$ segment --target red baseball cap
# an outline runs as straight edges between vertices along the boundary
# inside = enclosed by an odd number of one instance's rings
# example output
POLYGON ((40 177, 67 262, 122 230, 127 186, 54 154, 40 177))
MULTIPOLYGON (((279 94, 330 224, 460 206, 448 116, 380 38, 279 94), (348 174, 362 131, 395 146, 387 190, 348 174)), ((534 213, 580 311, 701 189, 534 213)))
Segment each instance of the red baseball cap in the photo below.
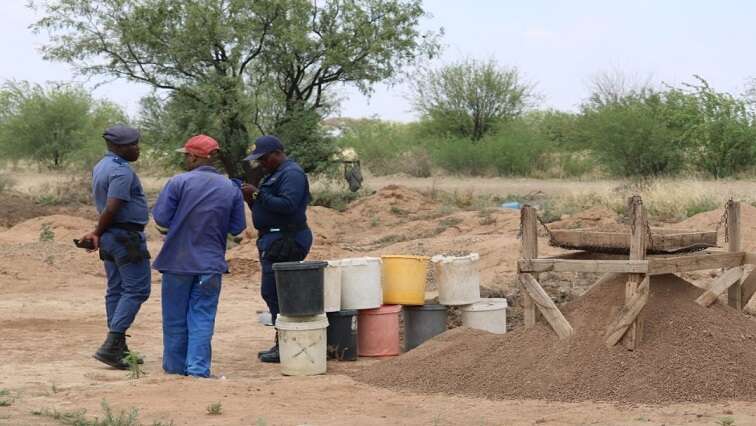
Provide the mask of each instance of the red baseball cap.
POLYGON ((177 149, 176 152, 188 153, 200 158, 209 158, 211 154, 219 149, 219 145, 217 141, 211 137, 203 134, 199 134, 188 139, 183 148, 177 149))

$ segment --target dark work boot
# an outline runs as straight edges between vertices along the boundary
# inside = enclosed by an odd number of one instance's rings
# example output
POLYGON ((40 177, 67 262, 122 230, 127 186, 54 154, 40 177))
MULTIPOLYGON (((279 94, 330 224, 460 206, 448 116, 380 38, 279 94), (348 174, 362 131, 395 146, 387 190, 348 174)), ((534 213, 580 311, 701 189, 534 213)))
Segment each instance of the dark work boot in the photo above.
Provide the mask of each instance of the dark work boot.
POLYGON ((128 364, 123 361, 125 355, 124 351, 125 345, 125 334, 117 332, 109 332, 105 341, 93 356, 95 359, 115 368, 125 370, 129 368, 128 364))
MULTIPOLYGON (((124 356, 128 356, 130 352, 130 350, 126 342, 124 340, 124 356)), ((144 362, 143 357, 139 356, 137 358, 137 363, 139 364, 143 364, 144 362)), ((126 337, 130 337, 130 335, 125 335, 126 337)))
POLYGON ((262 351, 258 352, 258 358, 261 359, 261 358, 264 354, 273 352, 274 351, 278 351, 278 335, 277 331, 275 337, 274 342, 274 346, 273 346, 269 349, 262 351))
POLYGON ((260 361, 267 363, 280 363, 279 347, 277 343, 270 351, 263 354, 259 357, 260 361))

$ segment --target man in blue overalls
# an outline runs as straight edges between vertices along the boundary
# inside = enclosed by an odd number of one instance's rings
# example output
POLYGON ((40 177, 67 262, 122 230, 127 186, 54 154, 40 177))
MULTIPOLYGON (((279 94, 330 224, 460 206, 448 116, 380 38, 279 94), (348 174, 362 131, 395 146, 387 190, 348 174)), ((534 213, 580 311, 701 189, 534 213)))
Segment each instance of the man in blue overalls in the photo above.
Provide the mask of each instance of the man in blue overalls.
POLYGON ((128 164, 139 158, 139 131, 125 126, 115 126, 106 130, 103 135, 109 151, 93 169, 93 196, 99 216, 95 230, 83 236, 81 240, 90 242, 89 249, 99 251, 107 276, 107 289, 105 298, 108 332, 106 340, 94 355, 96 359, 110 366, 121 369, 129 368, 123 359, 129 352, 125 333, 131 325, 143 302, 149 298, 151 288, 150 257, 147 249, 144 228, 148 221, 148 206, 140 180, 128 164))
POLYGON ((227 236, 240 234, 246 227, 244 203, 240 188, 212 165, 220 145, 212 138, 205 135, 198 135, 189 139, 180 151, 184 153, 187 172, 173 177, 166 184, 153 209, 153 219, 167 234, 164 244, 152 267, 162 272, 163 362, 163 370, 168 373, 209 378, 212 354, 211 344, 220 292, 222 274, 229 270, 225 259, 227 236))
MULTIPOLYGON (((256 139, 252 152, 244 161, 258 161, 266 173, 258 188, 249 184, 242 185, 244 196, 252 211, 253 223, 258 232, 257 246, 262 270, 261 292, 275 323, 279 310, 275 279, 272 267, 273 263, 303 260, 309 252, 313 241, 313 236, 307 224, 306 211, 310 198, 308 177, 300 166, 285 155, 282 143, 274 136, 266 135, 256 139)), ((272 349, 258 353, 258 357, 264 362, 279 362, 278 337, 272 349)))

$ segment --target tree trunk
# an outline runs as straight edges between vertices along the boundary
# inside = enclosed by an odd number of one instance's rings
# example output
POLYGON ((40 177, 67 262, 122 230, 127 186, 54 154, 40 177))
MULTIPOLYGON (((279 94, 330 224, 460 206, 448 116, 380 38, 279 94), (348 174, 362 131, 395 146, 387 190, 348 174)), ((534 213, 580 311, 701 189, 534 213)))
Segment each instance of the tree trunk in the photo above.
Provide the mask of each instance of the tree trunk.
POLYGON ((246 127, 239 117, 236 115, 223 122, 223 144, 221 145, 220 160, 227 174, 232 178, 244 179, 244 174, 242 164, 244 158, 247 154, 247 150, 249 142, 249 135, 246 127))

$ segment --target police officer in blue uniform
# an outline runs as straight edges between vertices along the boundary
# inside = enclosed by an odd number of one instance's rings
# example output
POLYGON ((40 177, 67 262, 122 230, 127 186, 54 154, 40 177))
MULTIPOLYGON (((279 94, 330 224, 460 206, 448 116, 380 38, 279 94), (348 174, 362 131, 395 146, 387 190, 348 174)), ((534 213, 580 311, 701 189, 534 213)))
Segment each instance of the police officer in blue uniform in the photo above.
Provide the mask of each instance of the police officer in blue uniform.
MULTIPOLYGON (((258 188, 248 183, 242 186, 244 197, 251 209, 254 227, 258 230, 257 246, 262 270, 261 294, 269 309, 274 322, 279 312, 275 278, 272 267, 273 263, 303 260, 309 252, 313 241, 313 236, 307 224, 306 211, 310 198, 308 178, 302 168, 295 162, 287 158, 282 144, 276 136, 266 135, 257 138, 250 155, 244 159, 248 161, 258 161, 266 173, 258 188)), ((258 353, 259 359, 264 362, 280 362, 277 335, 275 344, 271 349, 258 353)))
POLYGON ((144 233, 144 228, 148 221, 148 206, 140 180, 129 164, 139 158, 139 133, 136 129, 119 125, 107 129, 103 134, 108 150, 103 159, 93 168, 93 196, 99 216, 96 228, 80 239, 88 244, 88 249, 98 250, 107 275, 107 288, 105 299, 108 333, 105 341, 95 353, 94 358, 114 368, 127 369, 129 365, 123 360, 129 353, 125 333, 131 325, 142 304, 150 295, 151 285, 150 256, 147 249, 144 233))

